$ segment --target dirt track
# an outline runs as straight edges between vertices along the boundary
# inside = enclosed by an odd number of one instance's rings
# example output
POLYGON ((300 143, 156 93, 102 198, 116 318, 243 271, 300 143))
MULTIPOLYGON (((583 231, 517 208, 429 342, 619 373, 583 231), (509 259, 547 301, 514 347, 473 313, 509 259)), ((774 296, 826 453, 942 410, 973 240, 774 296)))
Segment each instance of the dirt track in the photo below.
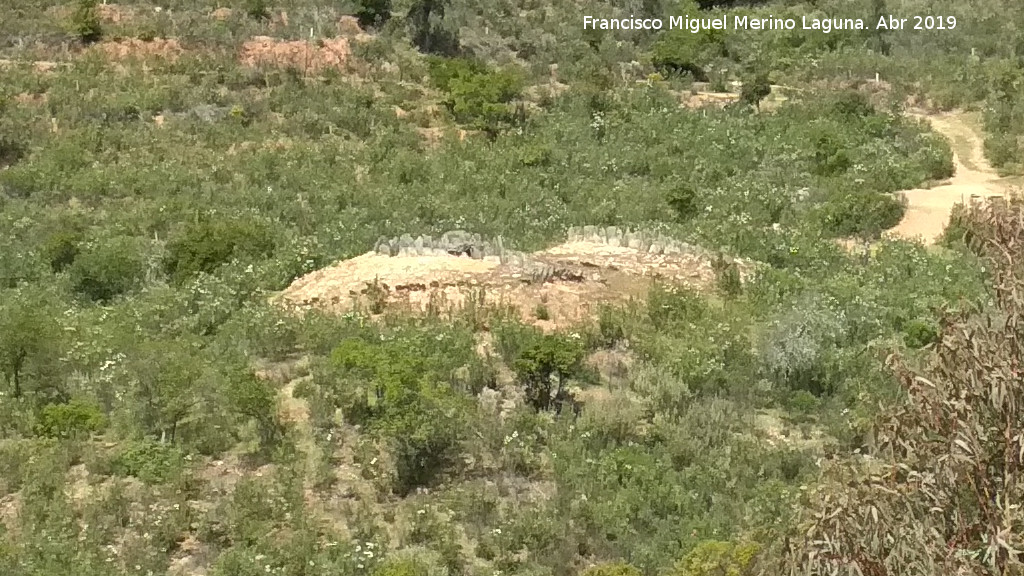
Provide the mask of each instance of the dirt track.
POLYGON ((956 204, 969 201, 973 197, 982 198, 1008 195, 1013 183, 1010 179, 1000 177, 984 157, 982 136, 966 114, 959 112, 930 114, 911 112, 911 116, 928 121, 933 129, 948 139, 954 152, 955 173, 951 179, 930 189, 915 189, 902 192, 908 200, 908 208, 902 221, 887 233, 891 235, 909 239, 920 238, 929 244, 934 243, 948 223, 952 209, 956 204))

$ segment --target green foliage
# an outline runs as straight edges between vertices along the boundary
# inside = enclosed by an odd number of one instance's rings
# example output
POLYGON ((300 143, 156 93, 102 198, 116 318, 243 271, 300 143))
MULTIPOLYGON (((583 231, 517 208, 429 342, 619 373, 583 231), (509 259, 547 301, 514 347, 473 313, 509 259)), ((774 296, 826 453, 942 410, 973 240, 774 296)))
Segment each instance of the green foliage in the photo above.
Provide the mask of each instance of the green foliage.
POLYGON ((845 237, 854 236, 876 238, 884 231, 900 223, 907 206, 899 197, 877 193, 852 192, 834 200, 822 209, 823 228, 833 237, 845 237))
POLYGON ((392 6, 391 0, 358 0, 355 14, 361 27, 366 28, 376 28, 382 26, 390 19, 392 6))
POLYGON ((414 0, 406 16, 410 36, 413 44, 423 53, 445 56, 456 56, 461 50, 457 31, 446 16, 446 11, 449 7, 451 0, 414 0))
POLYGON ((267 0, 245 0, 244 5, 244 12, 251 18, 258 21, 269 20, 270 16, 269 5, 267 0))
POLYGON ((102 38, 103 34, 100 18, 97 7, 97 0, 76 0, 75 9, 71 21, 72 32, 80 41, 86 44, 97 42, 102 38))
POLYGON ((23 289, 1 291, 0 306, 0 371, 4 378, 8 393, 17 400, 28 390, 41 399, 45 399, 60 395, 60 378, 55 371, 58 367, 61 349, 60 326, 56 320, 57 316, 46 294, 23 289))
POLYGON ((97 406, 73 399, 71 402, 59 404, 48 404, 41 410, 36 423, 36 435, 52 438, 69 439, 87 438, 90 434, 98 432, 104 428, 106 424, 104 416, 97 406))
POLYGON ((759 107, 761 101, 771 94, 772 89, 767 73, 760 72, 755 75, 744 80, 740 93, 740 101, 748 105, 759 107))
POLYGON ((186 279, 200 272, 210 273, 233 258, 253 258, 270 256, 277 246, 269 228, 253 220, 230 220, 210 217, 200 220, 187 226, 179 236, 168 243, 167 254, 164 263, 167 273, 179 281, 186 279))
POLYGON ((59 274, 73 264, 80 251, 79 245, 83 239, 81 233, 71 230, 58 230, 48 237, 42 249, 44 257, 48 262, 52 271, 59 274))
POLYGON ((686 30, 667 31, 660 33, 651 50, 651 61, 655 68, 665 75, 689 74, 694 80, 705 82, 709 80, 705 67, 716 58, 728 57, 728 51, 722 30, 701 30, 698 35, 686 30))
POLYGON ((511 70, 491 70, 484 64, 476 60, 461 58, 453 59, 433 57, 430 61, 431 82, 447 94, 444 104, 457 121, 491 133, 495 133, 517 122, 517 109, 511 103, 521 92, 522 80, 519 74, 511 70))
POLYGON ((701 543, 677 563, 673 571, 673 576, 753 576, 755 562, 761 546, 753 543, 737 543, 717 541, 706 541, 701 543))
POLYGON ((156 484, 166 483, 182 472, 185 465, 182 453, 173 446, 153 441, 137 441, 123 443, 118 449, 112 461, 112 472, 121 476, 133 476, 147 483, 156 484))
POLYGON ((686 184, 680 184, 670 191, 667 199, 668 203, 676 213, 680 221, 685 222, 689 221, 698 216, 701 210, 699 203, 699 197, 695 188, 686 184))
POLYGON ((105 303, 138 287, 144 278, 146 271, 146 263, 141 242, 133 237, 121 236, 108 239, 100 239, 87 244, 68 269, 74 291, 95 302, 105 303))
POLYGON ((713 262, 712 266, 716 276, 716 285, 720 293, 727 298, 735 298, 741 294, 742 290, 742 282, 739 269, 735 262, 727 262, 720 253, 713 262))
POLYGON ((525 386, 527 401, 535 410, 561 409, 561 405, 565 400, 566 388, 570 379, 583 377, 583 362, 585 351, 580 340, 562 335, 547 334, 541 335, 520 352, 512 366, 520 383, 525 386))
POLYGON ((345 339, 332 353, 330 370, 321 373, 319 384, 322 390, 332 395, 348 422, 364 425, 389 443, 395 460, 397 476, 395 491, 404 495, 417 487, 428 486, 455 462, 460 436, 465 425, 465 402, 454 388, 453 371, 472 349, 464 334, 452 333, 434 336, 409 330, 378 343, 356 338, 345 339), (452 355, 452 351, 459 341, 465 347, 463 353, 452 355))

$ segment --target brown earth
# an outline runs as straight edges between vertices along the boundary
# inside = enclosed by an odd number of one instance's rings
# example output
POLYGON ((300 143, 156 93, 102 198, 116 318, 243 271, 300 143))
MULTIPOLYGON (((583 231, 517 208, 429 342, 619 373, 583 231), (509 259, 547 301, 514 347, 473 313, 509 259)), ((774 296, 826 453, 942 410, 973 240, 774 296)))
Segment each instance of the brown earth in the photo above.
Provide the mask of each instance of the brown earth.
POLYGON ((96 6, 98 15, 102 21, 115 24, 132 20, 136 16, 137 10, 134 6, 122 6, 118 4, 100 4, 96 6))
MULTIPOLYGON (((389 256, 371 252, 314 272, 298 279, 278 296, 278 301, 289 307, 301 309, 314 307, 340 312, 371 309, 374 303, 409 312, 447 314, 473 306, 496 306, 498 310, 516 310, 522 320, 549 331, 595 318, 602 305, 644 298, 655 281, 662 281, 704 290, 712 288, 716 277, 709 257, 695 254, 651 254, 631 248, 588 242, 571 242, 529 255, 523 264, 502 263, 497 257, 474 259, 464 256, 389 256), (539 277, 534 272, 543 268, 552 273, 539 277), (376 281, 379 291, 370 288, 376 281)), ((742 263, 740 274, 746 276, 753 266, 742 263)))
POLYGON ((348 38, 336 38, 324 39, 318 42, 298 41, 287 41, 265 36, 258 36, 250 39, 243 44, 239 60, 245 65, 253 67, 264 65, 298 69, 308 73, 316 73, 331 68, 343 70, 352 56, 348 38))
POLYGON ((968 202, 973 198, 1006 197, 1015 183, 1010 179, 1001 177, 983 156, 983 137, 971 118, 963 112, 929 113, 914 111, 911 116, 928 121, 934 130, 949 140, 954 152, 955 173, 948 181, 929 189, 915 189, 902 192, 908 203, 908 208, 901 222, 886 234, 907 239, 920 239, 929 244, 934 243, 943 232, 949 220, 953 207, 957 204, 968 202))
POLYGON ((165 39, 157 38, 147 41, 135 38, 115 41, 104 41, 97 44, 93 49, 101 51, 106 57, 112 60, 159 58, 174 61, 185 52, 177 39, 165 39))

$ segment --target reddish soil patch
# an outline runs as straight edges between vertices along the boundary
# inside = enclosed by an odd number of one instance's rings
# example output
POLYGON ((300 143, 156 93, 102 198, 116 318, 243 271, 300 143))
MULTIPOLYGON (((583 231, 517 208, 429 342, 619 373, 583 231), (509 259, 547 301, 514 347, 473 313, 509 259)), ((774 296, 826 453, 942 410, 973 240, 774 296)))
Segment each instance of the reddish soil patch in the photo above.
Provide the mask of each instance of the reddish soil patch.
POLYGON ((364 32, 358 23, 358 19, 352 16, 344 16, 339 19, 337 25, 338 31, 341 36, 353 37, 361 35, 364 32))
POLYGON ((115 24, 132 20, 136 16, 137 8, 130 6, 123 6, 116 4, 99 4, 97 7, 97 12, 101 20, 106 22, 115 24))
POLYGON ((318 42, 296 41, 286 41, 264 36, 257 36, 243 43, 240 60, 245 65, 255 67, 266 65, 287 68, 294 68, 310 73, 316 73, 328 69, 344 69, 351 56, 351 51, 348 40, 344 38, 325 39, 318 42))
POLYGON ((20 104, 25 105, 41 105, 47 102, 48 99, 47 94, 43 93, 39 94, 26 93, 22 93, 14 96, 14 100, 20 104))
POLYGON ((97 44, 95 49, 100 50, 107 57, 112 60, 161 58, 173 61, 177 59, 184 51, 178 41, 174 39, 165 39, 157 38, 150 41, 145 41, 135 38, 118 41, 107 41, 97 44))
POLYGON ((224 21, 230 19, 233 15, 232 9, 228 8, 218 8, 211 13, 211 17, 216 20, 220 21, 224 21))

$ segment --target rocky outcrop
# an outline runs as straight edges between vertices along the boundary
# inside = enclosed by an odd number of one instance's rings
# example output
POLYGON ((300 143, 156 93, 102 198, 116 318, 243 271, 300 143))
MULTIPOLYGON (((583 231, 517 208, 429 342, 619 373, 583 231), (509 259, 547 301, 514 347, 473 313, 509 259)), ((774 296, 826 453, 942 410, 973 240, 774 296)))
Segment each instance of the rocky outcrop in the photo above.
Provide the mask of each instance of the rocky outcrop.
POLYGON ((585 226, 581 227, 571 227, 568 232, 568 242, 586 242, 604 244, 611 246, 626 247, 650 254, 689 254, 701 256, 708 256, 709 252, 700 247, 689 244, 664 235, 660 233, 612 226, 605 227, 597 226, 585 226))

